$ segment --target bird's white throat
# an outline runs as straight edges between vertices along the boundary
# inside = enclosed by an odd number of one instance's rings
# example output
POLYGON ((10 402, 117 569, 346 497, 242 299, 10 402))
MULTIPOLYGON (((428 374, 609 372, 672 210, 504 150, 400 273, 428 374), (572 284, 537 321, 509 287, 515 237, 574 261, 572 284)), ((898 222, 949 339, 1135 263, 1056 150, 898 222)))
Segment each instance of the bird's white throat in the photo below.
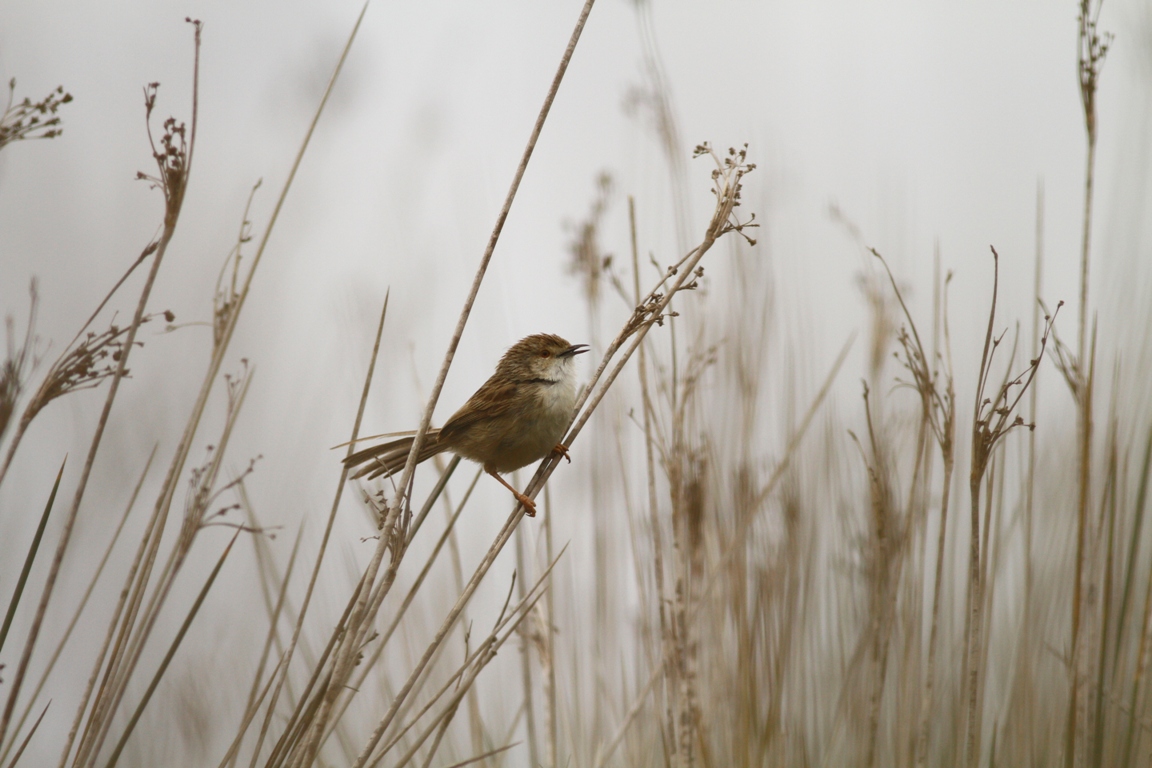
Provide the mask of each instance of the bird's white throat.
POLYGON ((575 404, 576 394, 576 378, 575 367, 569 360, 557 360, 548 378, 554 383, 540 386, 540 398, 548 414, 555 418, 568 418, 575 404))

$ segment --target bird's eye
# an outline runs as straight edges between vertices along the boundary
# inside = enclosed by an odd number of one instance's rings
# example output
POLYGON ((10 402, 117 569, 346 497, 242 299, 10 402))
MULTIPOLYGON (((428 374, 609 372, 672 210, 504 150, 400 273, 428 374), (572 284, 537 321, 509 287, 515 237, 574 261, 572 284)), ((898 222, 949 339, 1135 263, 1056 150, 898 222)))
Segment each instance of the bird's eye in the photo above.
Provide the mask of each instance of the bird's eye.
POLYGON ((546 350, 544 350, 540 352, 540 357, 545 358, 547 358, 551 356, 550 352, 546 350))

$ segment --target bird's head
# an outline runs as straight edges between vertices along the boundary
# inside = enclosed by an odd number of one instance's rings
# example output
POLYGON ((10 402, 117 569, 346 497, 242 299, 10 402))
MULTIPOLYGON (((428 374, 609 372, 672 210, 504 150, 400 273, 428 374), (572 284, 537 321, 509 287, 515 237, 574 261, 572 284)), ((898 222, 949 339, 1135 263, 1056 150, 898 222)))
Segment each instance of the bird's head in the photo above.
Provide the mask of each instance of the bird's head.
POLYGON ((588 350, 587 345, 581 344, 574 345, 559 336, 548 334, 536 334, 525 338, 513 345, 501 359, 498 368, 508 372, 514 379, 543 379, 549 381, 558 381, 573 373, 572 361, 575 356, 588 350))

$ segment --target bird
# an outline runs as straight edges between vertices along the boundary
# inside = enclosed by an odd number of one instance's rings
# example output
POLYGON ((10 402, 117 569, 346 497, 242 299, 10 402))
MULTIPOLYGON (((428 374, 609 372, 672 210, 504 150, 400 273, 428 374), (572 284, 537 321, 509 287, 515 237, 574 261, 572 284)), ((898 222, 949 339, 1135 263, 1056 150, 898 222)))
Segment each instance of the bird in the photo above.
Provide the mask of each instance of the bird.
MULTIPOLYGON (((573 411, 577 393, 574 357, 589 350, 586 344, 572 344, 557 335, 535 334, 522 339, 505 352, 492 375, 440 429, 428 429, 417 463, 445 451, 451 452, 480 464, 485 472, 504 485, 523 506, 529 516, 535 516, 535 503, 500 476, 556 453, 571 462, 567 447, 561 443, 573 411)), ((342 461, 355 478, 389 477, 403 470, 415 437, 407 436, 352 453, 342 461)))

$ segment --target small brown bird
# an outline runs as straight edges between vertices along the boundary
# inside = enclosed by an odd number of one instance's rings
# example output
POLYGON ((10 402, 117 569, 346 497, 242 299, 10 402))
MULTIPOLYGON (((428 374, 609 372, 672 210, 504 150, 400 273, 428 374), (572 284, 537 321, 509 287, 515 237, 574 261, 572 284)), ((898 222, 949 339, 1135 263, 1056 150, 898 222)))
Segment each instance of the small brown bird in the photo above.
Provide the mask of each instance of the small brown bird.
MULTIPOLYGON (((572 358, 588 350, 585 344, 572 345, 556 335, 536 334, 525 338, 510 348, 499 361, 495 372, 464 405, 439 429, 429 429, 417 461, 422 462, 443 451, 449 451, 481 464, 484 470, 511 491, 532 517, 535 513, 535 503, 511 486, 499 474, 513 471, 556 452, 568 458, 566 446, 560 444, 575 404, 577 382, 572 358)), ((352 478, 390 476, 404 469, 414 438, 408 436, 353 453, 343 461, 348 468, 358 467, 352 478)))

